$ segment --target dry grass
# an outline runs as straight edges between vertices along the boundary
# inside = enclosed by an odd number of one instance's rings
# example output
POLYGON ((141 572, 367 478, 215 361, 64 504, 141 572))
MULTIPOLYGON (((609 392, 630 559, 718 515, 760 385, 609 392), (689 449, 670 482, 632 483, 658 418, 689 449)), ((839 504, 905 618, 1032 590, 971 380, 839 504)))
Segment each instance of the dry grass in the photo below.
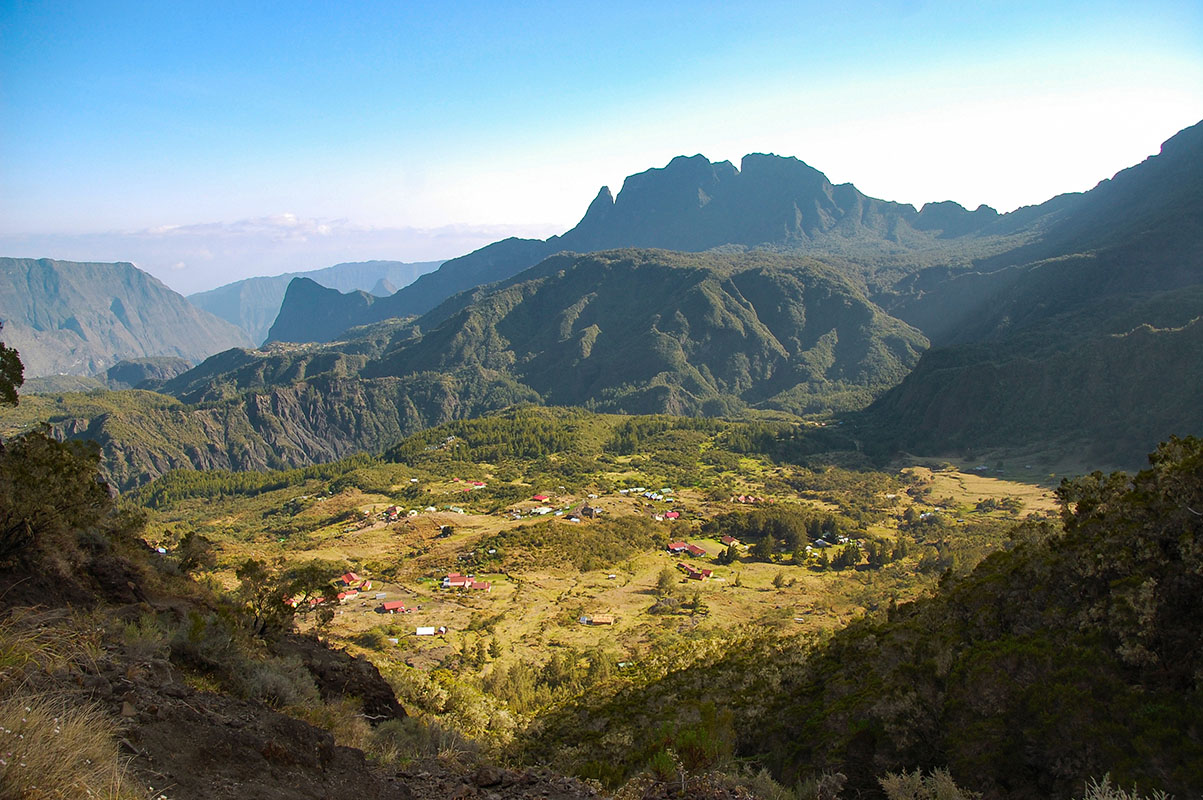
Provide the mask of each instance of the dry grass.
POLYGON ((333 735, 338 745, 360 749, 367 749, 371 735, 371 728, 363 717, 361 701, 351 698, 343 698, 331 701, 288 706, 284 710, 289 715, 329 732, 333 735))
POLYGON ((103 797, 107 800, 136 800, 148 795, 127 776, 125 760, 118 755, 116 722, 95 705, 79 703, 66 695, 32 689, 33 678, 71 663, 84 664, 96 657, 100 627, 96 619, 62 612, 19 610, 0 621, 0 800, 49 800, 103 797))
POLYGON ((48 800, 88 798, 104 798, 108 800, 131 800, 147 796, 127 775, 124 761, 117 752, 115 722, 93 705, 73 706, 60 697, 31 695, 23 692, 0 701, 0 800, 48 800))

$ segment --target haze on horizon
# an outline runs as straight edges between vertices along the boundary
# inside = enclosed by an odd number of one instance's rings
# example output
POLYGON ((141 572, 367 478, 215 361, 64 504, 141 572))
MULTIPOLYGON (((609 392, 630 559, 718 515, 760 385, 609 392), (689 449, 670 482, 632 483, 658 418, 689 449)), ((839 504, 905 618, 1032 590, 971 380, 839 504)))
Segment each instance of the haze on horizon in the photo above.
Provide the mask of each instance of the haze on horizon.
POLYGON ((419 261, 455 257, 506 235, 545 237, 574 226, 603 183, 618 191, 624 177, 694 153, 735 163, 750 151, 794 156, 874 197, 913 204, 945 200, 1009 210, 1091 186, 1156 152, 1162 141, 1203 117, 1203 8, 1192 2, 1001 3, 972 8, 956 2, 758 3, 447 4, 362 2, 347 7, 228 3, 76 3, 67 8, 0 0, 0 256, 133 261, 179 291, 194 292, 246 277, 374 258, 419 261))

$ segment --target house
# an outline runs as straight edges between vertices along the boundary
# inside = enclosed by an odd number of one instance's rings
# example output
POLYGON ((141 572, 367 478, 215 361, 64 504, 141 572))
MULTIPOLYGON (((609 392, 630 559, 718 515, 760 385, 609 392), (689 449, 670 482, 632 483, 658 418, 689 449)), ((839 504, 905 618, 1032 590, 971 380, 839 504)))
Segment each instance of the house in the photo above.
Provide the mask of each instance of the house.
POLYGON ((473 580, 469 580, 464 587, 470 590, 481 590, 487 592, 491 590, 491 582, 480 582, 473 580))
POLYGON ((676 542, 670 542, 667 547, 668 551, 674 553, 680 553, 686 551, 690 545, 682 541, 678 541, 676 542))
POLYGON ((467 576, 458 573, 451 573, 443 577, 442 588, 446 589, 457 588, 464 588, 472 580, 467 576))
POLYGON ((379 613, 386 613, 390 614, 405 613, 407 610, 402 601, 386 601, 377 609, 379 613))
POLYGON ((362 580, 355 572, 347 572, 340 576, 337 581, 344 586, 358 586, 362 580))
POLYGON ((700 569, 685 562, 679 562, 677 566, 685 575, 687 579, 702 581, 710 579, 714 573, 709 569, 700 569))
POLYGON ((696 545, 692 544, 688 544, 685 549, 688 552, 696 557, 704 556, 707 554, 704 549, 696 545))
POLYGON ((359 590, 351 589, 337 593, 337 599, 340 604, 344 603, 348 600, 357 598, 359 595, 359 590))
POLYGON ((671 520, 673 519, 677 519, 680 517, 680 513, 676 511, 670 511, 665 513, 664 517, 671 520))
POLYGON ((734 537, 726 535, 721 538, 721 542, 729 547, 732 546, 736 546, 740 545, 740 541, 734 537))
POLYGON ((543 503, 549 500, 550 498, 548 495, 537 494, 533 495, 531 499, 536 502, 543 503))
POLYGON ((610 614, 597 614, 592 617, 589 624, 596 625, 610 625, 614 624, 615 620, 614 616, 610 614))

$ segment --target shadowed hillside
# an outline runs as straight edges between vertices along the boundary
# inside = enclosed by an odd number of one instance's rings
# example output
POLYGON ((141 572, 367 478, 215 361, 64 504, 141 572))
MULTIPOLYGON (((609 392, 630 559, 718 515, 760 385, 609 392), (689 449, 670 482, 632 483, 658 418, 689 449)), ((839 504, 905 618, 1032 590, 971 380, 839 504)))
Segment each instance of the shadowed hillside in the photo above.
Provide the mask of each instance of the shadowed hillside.
POLYGON ((0 314, 3 318, 5 340, 20 352, 28 378, 61 373, 84 376, 102 373, 122 359, 173 356, 195 363, 216 352, 250 344, 250 339, 240 329, 192 305, 151 276, 126 263, 80 263, 64 261, 0 258, 0 314))

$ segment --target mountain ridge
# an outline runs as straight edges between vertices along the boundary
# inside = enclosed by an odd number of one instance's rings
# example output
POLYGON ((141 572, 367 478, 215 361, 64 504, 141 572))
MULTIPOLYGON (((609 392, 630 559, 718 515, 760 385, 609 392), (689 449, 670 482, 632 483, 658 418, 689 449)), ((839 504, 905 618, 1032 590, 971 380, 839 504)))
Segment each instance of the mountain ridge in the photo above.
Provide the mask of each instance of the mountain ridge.
MULTIPOLYGON (((821 172, 795 158, 751 153, 741 161, 742 171, 726 161, 713 163, 701 155, 675 157, 668 165, 628 176, 616 198, 603 186, 578 224, 563 234, 542 240, 508 238, 448 262, 366 311, 357 300, 327 298, 325 313, 345 328, 390 318, 420 315, 462 290, 506 279, 559 251, 583 252, 632 247, 698 252, 720 247, 805 249, 819 255, 845 255, 849 250, 866 252, 876 259, 897 258, 900 253, 924 252, 928 258, 962 260, 941 237, 946 226, 970 232, 984 229, 994 218, 981 209, 972 213, 949 201, 918 212, 910 205, 868 198, 850 184, 832 185, 821 172)), ((323 341, 297 321, 307 317, 312 307, 289 308, 287 301, 281 309, 282 322, 271 329, 268 341, 323 341)), ((988 251, 993 245, 984 241, 980 246, 988 251)))
POLYGON ((344 292, 359 290, 378 296, 393 294, 396 290, 441 265, 443 261, 407 262, 373 260, 362 262, 348 262, 310 271, 248 278, 187 296, 190 302, 242 328, 256 344, 264 342, 271 326, 277 317, 289 283, 295 278, 306 278, 326 287, 344 292))
POLYGON ((250 339, 240 329, 196 307, 155 278, 127 262, 110 263, 0 258, 0 312, 4 317, 4 341, 19 351, 29 378, 61 373, 85 376, 102 373, 121 360, 172 355, 194 363, 226 348, 250 345, 250 339))

